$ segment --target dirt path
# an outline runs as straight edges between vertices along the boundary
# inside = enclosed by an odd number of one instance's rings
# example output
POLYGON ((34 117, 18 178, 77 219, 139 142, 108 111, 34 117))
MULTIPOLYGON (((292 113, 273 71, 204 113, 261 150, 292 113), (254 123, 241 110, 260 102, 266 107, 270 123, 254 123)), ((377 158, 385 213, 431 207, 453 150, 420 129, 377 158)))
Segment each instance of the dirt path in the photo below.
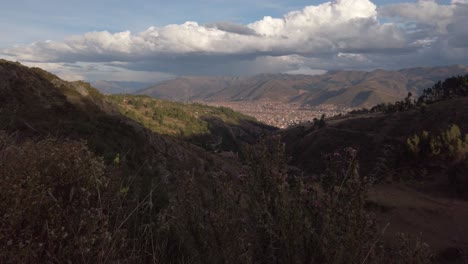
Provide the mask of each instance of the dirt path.
POLYGON ((382 185, 374 186, 370 191, 369 195, 370 200, 386 209, 377 214, 379 222, 384 225, 390 223, 386 233, 387 238, 393 239, 398 232, 409 234, 415 236, 419 236, 434 249, 438 251, 450 247, 454 247, 461 248, 468 252, 468 201, 462 200, 436 197, 428 195, 405 186, 392 184, 394 185, 382 185))

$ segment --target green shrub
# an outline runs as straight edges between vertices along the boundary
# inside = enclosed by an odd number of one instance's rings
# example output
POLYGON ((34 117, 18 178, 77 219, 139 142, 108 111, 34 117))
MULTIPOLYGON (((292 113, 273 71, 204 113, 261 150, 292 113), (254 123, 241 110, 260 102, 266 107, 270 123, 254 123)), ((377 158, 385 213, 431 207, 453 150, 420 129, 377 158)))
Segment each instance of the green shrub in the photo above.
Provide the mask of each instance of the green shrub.
POLYGON ((416 166, 409 170, 412 174, 422 174, 423 171, 428 171, 427 166, 438 166, 441 171, 447 175, 450 189, 460 196, 468 196, 468 179, 465 168, 468 163, 468 134, 463 135, 458 125, 452 125, 437 134, 431 134, 425 130, 418 137, 418 133, 407 139, 406 146, 411 156, 417 158, 412 162, 416 162, 416 166))
POLYGON ((420 140, 420 139, 418 135, 416 133, 414 136, 407 139, 406 143, 409 150, 416 155, 418 155, 420 151, 420 146, 419 148, 420 140))
POLYGON ((432 158, 445 161, 453 162, 453 161, 457 162, 465 159, 468 152, 468 134, 463 135, 459 127, 455 124, 450 126, 447 130, 442 131, 438 134, 430 134, 426 131, 423 131, 420 135, 416 134, 406 140, 406 144, 409 152, 417 156, 428 158, 432 158))

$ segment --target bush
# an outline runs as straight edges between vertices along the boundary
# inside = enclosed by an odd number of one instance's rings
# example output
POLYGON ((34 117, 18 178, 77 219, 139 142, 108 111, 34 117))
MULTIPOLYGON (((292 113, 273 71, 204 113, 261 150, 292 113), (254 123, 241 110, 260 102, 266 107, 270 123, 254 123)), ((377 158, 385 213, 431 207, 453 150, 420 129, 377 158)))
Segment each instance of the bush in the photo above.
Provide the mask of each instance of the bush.
POLYGON ((404 243, 391 250, 381 242, 374 219, 364 210, 370 180, 359 173, 355 150, 349 148, 326 156, 327 170, 320 182, 313 182, 296 175, 289 175, 283 145, 278 137, 263 140, 254 146, 246 146, 243 155, 246 167, 236 178, 221 171, 195 169, 189 172, 179 172, 166 187, 171 193, 168 204, 164 203, 166 191, 156 192, 159 184, 153 184, 154 171, 142 172, 143 178, 150 177, 149 182, 137 181, 142 185, 135 197, 130 197, 128 184, 120 186, 122 166, 120 156, 114 157, 114 166, 105 167, 102 160, 89 151, 83 142, 48 140, 14 143, 11 137, 0 134, 0 176, 3 180, 0 186, 0 208, 1 212, 0 241, 5 241, 0 248, 0 263, 59 263, 68 262, 91 263, 289 263, 388 263, 394 261, 400 263, 423 263, 428 258, 425 253, 404 243))
POLYGON ((406 140, 406 144, 409 152, 417 156, 425 158, 433 158, 433 159, 451 162, 459 162, 465 159, 468 153, 468 134, 463 135, 459 127, 455 124, 450 126, 447 130, 442 131, 438 134, 433 135, 424 130, 419 136, 416 134, 406 140))
POLYGON ((463 135, 458 125, 451 125, 450 127, 436 134, 431 134, 424 130, 418 137, 418 133, 407 139, 406 146, 409 153, 416 163, 415 169, 417 174, 421 171, 426 170, 428 166, 438 166, 441 171, 447 175, 450 189, 460 196, 468 196, 468 179, 465 168, 468 168, 468 134, 463 135))
MULTIPOLYGON (((187 173, 181 179, 173 195, 169 206, 160 219, 160 233, 166 238, 160 251, 165 253, 161 262, 224 263, 388 263, 389 259, 396 262, 405 261, 410 262, 409 256, 388 258, 389 254, 379 239, 375 222, 364 208, 370 179, 359 174, 355 150, 349 149, 326 156, 328 169, 320 184, 305 181, 302 177, 288 175, 284 147, 277 138, 261 140, 257 146, 247 147, 244 154, 247 166, 242 174, 236 179, 222 173, 199 174, 195 172, 187 173)), ((419 254, 411 256, 427 260, 429 255, 419 254)))
POLYGON ((0 251, 0 262, 5 263, 85 262, 100 263, 120 257, 118 251, 123 245, 125 234, 124 230, 113 230, 108 209, 111 200, 107 199, 109 179, 102 160, 89 151, 84 143, 73 141, 59 141, 48 139, 37 142, 28 141, 20 144, 13 143, 13 139, 0 133, 0 176, 2 180, 0 186, 0 241, 2 241, 0 251))

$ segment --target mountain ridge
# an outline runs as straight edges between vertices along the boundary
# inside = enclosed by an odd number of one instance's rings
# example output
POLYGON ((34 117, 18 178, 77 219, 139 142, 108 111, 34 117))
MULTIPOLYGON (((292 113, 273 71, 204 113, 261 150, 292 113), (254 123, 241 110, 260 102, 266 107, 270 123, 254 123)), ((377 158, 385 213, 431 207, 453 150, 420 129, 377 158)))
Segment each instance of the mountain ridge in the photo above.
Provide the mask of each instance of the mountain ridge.
POLYGON ((417 94, 437 81, 451 76, 468 74, 468 67, 463 65, 454 65, 441 67, 422 67, 403 69, 395 71, 378 69, 371 71, 331 71, 322 75, 263 74, 249 77, 214 77, 184 76, 171 80, 166 81, 136 92, 138 94, 143 94, 158 98, 184 102, 197 101, 269 101, 285 103, 295 103, 314 106, 322 104, 332 104, 349 107, 370 107, 377 104, 393 102, 405 97, 408 93, 417 94))
POLYGON ((154 85, 154 83, 141 82, 129 81, 117 81, 101 80, 98 80, 91 82, 91 85, 104 94, 118 94, 133 93, 146 88, 152 85, 154 85))

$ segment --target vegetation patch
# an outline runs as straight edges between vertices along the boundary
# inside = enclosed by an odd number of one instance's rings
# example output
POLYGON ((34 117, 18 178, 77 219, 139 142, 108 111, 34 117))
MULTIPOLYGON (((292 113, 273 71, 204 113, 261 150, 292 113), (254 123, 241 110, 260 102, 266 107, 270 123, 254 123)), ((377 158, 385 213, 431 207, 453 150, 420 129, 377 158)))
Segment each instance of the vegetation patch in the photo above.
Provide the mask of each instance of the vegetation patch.
POLYGON ((228 108, 222 107, 216 107, 208 106, 196 103, 192 104, 186 104, 155 99, 145 96, 119 95, 113 95, 106 97, 116 104, 121 112, 128 117, 144 125, 153 131, 158 133, 177 136, 190 136, 210 133, 209 124, 204 118, 217 118, 228 124, 238 125, 243 120, 255 121, 252 117, 245 116, 228 108))

